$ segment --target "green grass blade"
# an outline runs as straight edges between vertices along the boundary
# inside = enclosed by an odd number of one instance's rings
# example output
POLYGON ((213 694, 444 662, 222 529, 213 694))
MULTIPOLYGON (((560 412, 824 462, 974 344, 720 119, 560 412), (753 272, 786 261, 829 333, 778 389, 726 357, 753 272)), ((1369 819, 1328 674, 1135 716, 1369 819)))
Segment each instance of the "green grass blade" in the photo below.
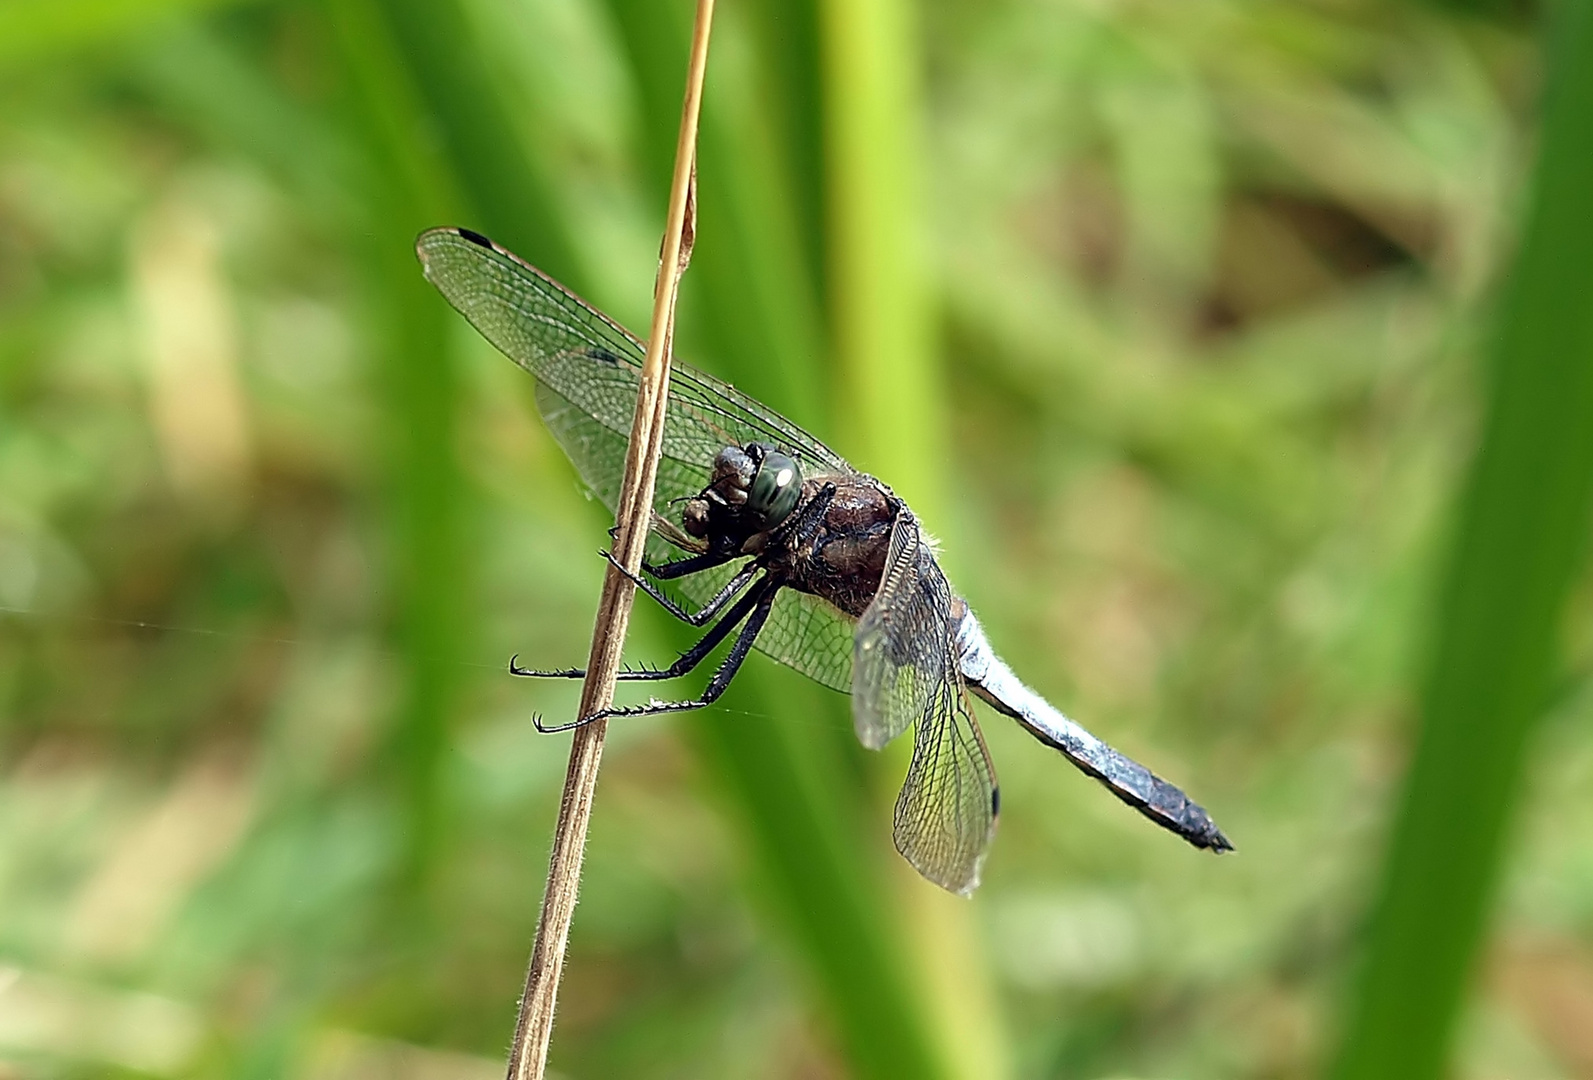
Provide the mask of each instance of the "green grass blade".
MULTIPOLYGON (((374 373, 383 398, 390 511, 394 514, 396 543, 391 571, 397 602, 398 638, 407 660, 405 696, 390 735, 389 751, 401 775, 407 816, 408 877, 418 883, 427 878, 447 826, 440 781, 449 730, 462 679, 461 663, 469 654, 469 562, 463 540, 463 476, 456 454, 460 389, 457 365, 447 362, 448 313, 438 316, 424 291, 407 288, 405 259, 383 251, 372 254, 373 281, 383 290, 375 313, 384 316, 386 354, 374 373)), ((409 225, 408 214, 386 214, 388 220, 409 225)))
POLYGON ((816 0, 753 0, 745 6, 756 42, 763 76, 759 86, 767 103, 766 124, 786 151, 783 162, 787 175, 787 185, 815 295, 823 295, 823 269, 826 264, 824 114, 819 16, 816 0))
POLYGON ((946 1075, 929 1035, 928 1021, 910 987, 897 920, 892 915, 878 856, 881 846, 866 841, 871 832, 883 838, 888 821, 869 818, 849 764, 835 741, 822 737, 824 722, 850 736, 836 696, 791 673, 760 664, 743 670, 732 702, 755 701, 754 716, 729 708, 705 711, 689 720, 692 741, 731 805, 735 807, 770 903, 803 959, 856 1076, 876 1078, 932 1078, 946 1075))
MULTIPOLYGON (((725 85, 716 67, 710 65, 699 137, 698 168, 699 239, 682 297, 682 323, 706 344, 714 361, 753 395, 774 402, 793 419, 827 435, 827 410, 819 388, 819 359, 823 352, 822 315, 800 232, 786 148, 768 134, 771 126, 762 110, 725 85)), ((673 164, 690 12, 680 6, 645 0, 607 0, 640 92, 641 134, 639 151, 650 188, 662 200, 673 164)))
POLYGON ((1392 841, 1357 998, 1334 1075, 1342 1080, 1424 1080, 1444 1075, 1448 1045, 1487 919, 1530 733, 1541 715, 1557 659, 1559 619, 1586 546, 1593 487, 1593 266, 1593 62, 1593 4, 1575 0, 1560 5, 1551 35, 1551 67, 1531 209, 1516 265, 1502 301, 1483 438, 1462 499, 1454 555, 1442 596, 1432 669, 1423 694, 1421 732, 1392 841))
POLYGON ((373 224, 364 253, 369 280, 373 337, 379 343, 370 377, 382 409, 386 492, 395 538, 389 569, 398 640, 404 653, 406 682, 387 742, 387 762, 399 777, 405 814, 406 877, 412 884, 423 884, 436 857, 446 818, 441 796, 441 766, 470 623, 465 600, 470 594, 462 532, 463 475, 457 457, 459 378, 446 346, 450 316, 415 269, 410 238, 454 209, 449 168, 415 138, 424 110, 416 86, 370 0, 340 0, 331 7, 332 21, 354 92, 353 121, 373 162, 364 194, 373 224))
POLYGON ((941 528, 939 476, 946 461, 940 438, 945 413, 928 302, 927 248, 920 176, 923 159, 916 32, 906 0, 824 0, 822 4, 829 263, 826 267, 839 373, 851 407, 842 425, 851 459, 864 469, 887 477, 933 531, 941 528))
POLYGON ((288 98, 263 70, 248 61, 225 37, 198 20, 176 21, 132 50, 128 65, 139 85, 163 108, 178 116, 211 143, 257 163, 295 192, 301 203, 328 224, 353 225, 364 209, 354 194, 369 182, 364 172, 368 163, 348 144, 347 135, 325 117, 288 98))
MULTIPOLYGON (((727 707, 688 718, 690 736, 736 815, 773 908, 803 960, 855 1074, 870 1077, 932 1077, 946 1075, 921 1000, 916 996, 882 865, 889 822, 866 798, 844 698, 811 685, 792 673, 757 661, 742 671, 727 707)), ((684 285, 683 323, 706 347, 708 365, 823 434, 828 424, 822 355, 823 329, 810 261, 815 246, 802 237, 803 213, 789 162, 805 152, 745 88, 725 85, 711 65, 699 149, 699 231, 691 271, 684 285)), ((644 132, 642 158, 655 190, 662 192, 672 154, 687 28, 685 7, 646 0, 608 0, 640 90, 644 132)))
POLYGON ((476 226, 574 288, 582 288, 583 280, 574 247, 560 219, 554 194, 539 160, 515 139, 509 108, 486 68, 465 16, 456 0, 379 0, 397 47, 428 110, 429 130, 434 131, 474 211, 482 216, 476 226))
POLYGON ((0 9, 0 63, 43 59, 139 29, 154 22, 180 13, 218 6, 228 0, 8 0, 0 9))
MULTIPOLYGON (((944 378, 936 334, 924 177, 929 169, 922 144, 926 110, 921 87, 921 57, 913 6, 903 0, 821 0, 824 71, 829 277, 839 376, 847 409, 840 422, 855 461, 888 481, 939 536, 950 527, 945 510, 953 471, 944 378)), ((950 1074, 962 1078, 1000 1077, 1009 1071, 1006 1042, 987 972, 982 968, 971 906, 936 892, 905 873, 897 896, 912 945, 921 1005, 929 1013, 940 1056, 950 1074)), ((904 739, 884 760, 879 786, 893 791, 909 750, 904 739)))

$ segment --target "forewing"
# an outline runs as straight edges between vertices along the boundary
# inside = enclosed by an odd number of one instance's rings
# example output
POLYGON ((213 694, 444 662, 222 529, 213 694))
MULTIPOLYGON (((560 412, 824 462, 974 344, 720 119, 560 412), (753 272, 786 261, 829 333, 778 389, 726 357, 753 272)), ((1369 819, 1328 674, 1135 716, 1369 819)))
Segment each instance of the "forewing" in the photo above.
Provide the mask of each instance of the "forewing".
MULTIPOLYGON (((629 436, 645 347, 637 338, 533 267, 478 234, 447 228, 427 231, 417 241, 417 252, 427 277, 447 299, 488 340, 575 409, 626 441, 629 436)), ((844 460, 798 426, 725 383, 679 362, 672 366, 663 445, 664 458, 695 468, 705 478, 715 455, 726 446, 759 441, 770 443, 797 458, 808 471, 854 472, 844 460)), ((560 441, 585 479, 601 495, 618 489, 623 457, 585 458, 586 445, 564 442, 560 441)))
MULTIPOLYGON (((628 441, 628 433, 620 433, 600 423, 585 410, 573 404, 545 383, 538 381, 535 395, 538 407, 546 425, 574 465, 583 482, 604 505, 613 510, 617 504, 628 441)), ((707 482, 708 469, 698 463, 674 458, 661 458, 655 484, 654 510, 679 520, 679 508, 668 505, 674 500, 696 495, 707 482)), ((655 560, 668 557, 668 549, 650 538, 649 558, 655 560)))

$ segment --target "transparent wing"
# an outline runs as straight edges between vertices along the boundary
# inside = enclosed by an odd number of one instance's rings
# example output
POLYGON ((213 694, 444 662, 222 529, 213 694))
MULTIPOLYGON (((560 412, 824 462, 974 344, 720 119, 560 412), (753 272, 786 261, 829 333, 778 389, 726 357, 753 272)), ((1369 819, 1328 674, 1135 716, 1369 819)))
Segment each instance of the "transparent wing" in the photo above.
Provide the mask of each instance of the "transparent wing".
MULTIPOLYGON (((483 336, 567 403, 624 440, 628 440, 645 346, 628 332, 545 275, 487 239, 469 231, 447 228, 427 231, 417 239, 417 252, 427 277, 483 336)), ((673 364, 663 445, 664 457, 700 472, 705 479, 688 493, 695 494, 702 487, 714 456, 726 446, 764 440, 795 456, 807 471, 854 472, 842 458, 796 425, 723 382, 683 364, 673 364)), ((565 449, 596 492, 619 487, 618 465, 608 454, 588 460, 584 444, 565 444, 565 449)))
MULTIPOLYGON (((612 510, 617 502, 645 347, 628 332, 539 271, 484 238, 458 229, 435 229, 421 235, 416 248, 428 279, 489 341, 537 378, 536 400, 546 424, 592 492, 612 510)), ((649 536, 648 558, 659 562, 670 556, 667 540, 682 541, 674 500, 695 495, 706 485, 714 456, 726 446, 765 441, 796 457, 810 472, 854 472, 843 459, 796 425, 719 380, 678 362, 672 365, 665 433, 654 495, 654 532, 649 536)), ((852 622, 818 598, 783 590, 757 643, 759 650, 834 689, 847 693, 851 689, 852 622)), ((735 570, 726 567, 680 580, 680 591, 700 603, 713 596, 735 570)))
POLYGON ((902 508, 895 522, 880 588, 856 627, 853 714, 858 737, 866 745, 879 748, 917 721, 912 760, 895 808, 894 839, 898 849, 927 880, 966 896, 977 886, 982 860, 992 838, 998 806, 996 778, 983 738, 969 710, 954 647, 951 591, 911 512, 902 508))
POLYGON ((853 684, 853 623, 824 600, 789 589, 782 589, 776 599, 769 619, 755 644, 768 655, 832 689, 850 694, 853 684))
POLYGON ((895 807, 893 836, 898 851, 928 880, 962 896, 970 895, 979 883, 981 865, 993 837, 999 804, 995 774, 983 738, 969 710, 961 680, 955 674, 939 686, 916 730, 912 761, 895 807))
POLYGON ((950 592, 912 513, 903 507, 894 523, 880 586, 855 628, 855 669, 853 707, 854 726, 859 740, 870 749, 880 749, 921 717, 938 687, 955 674, 955 664, 947 665, 946 650, 951 631, 950 592))

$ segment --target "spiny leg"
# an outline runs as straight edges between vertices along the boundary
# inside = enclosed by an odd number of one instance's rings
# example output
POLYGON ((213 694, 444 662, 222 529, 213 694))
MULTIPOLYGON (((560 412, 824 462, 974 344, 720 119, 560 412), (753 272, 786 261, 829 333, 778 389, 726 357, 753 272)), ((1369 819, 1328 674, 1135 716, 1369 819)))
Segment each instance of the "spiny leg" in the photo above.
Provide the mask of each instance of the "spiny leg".
POLYGON ((654 565, 643 561, 642 568, 646 573, 661 580, 667 580, 688 575, 717 567, 737 557, 736 552, 722 552, 712 551, 707 553, 654 565))
MULTIPOLYGON (((624 669, 617 676, 618 681, 652 681, 678 678, 693 671, 723 640, 758 604, 765 594, 774 592, 778 587, 767 576, 742 596, 723 617, 667 669, 624 669)), ((585 669, 562 669, 543 671, 521 668, 515 663, 516 657, 510 661, 510 673, 518 676, 546 678, 585 678, 585 669)))
MULTIPOLYGON (((770 579, 765 578, 758 588, 748 593, 747 597, 756 597, 756 605, 726 658, 711 678, 701 698, 695 700, 657 703, 626 707, 610 707, 566 724, 549 727, 537 723, 539 731, 546 733, 566 731, 602 719, 659 715, 698 709, 710 705, 727 689, 752 647, 768 618, 780 586, 767 587, 770 579)), ((730 619, 728 615, 714 630, 730 619)))
POLYGON ((687 611, 650 581, 638 574, 634 574, 615 559, 611 552, 601 551, 602 557, 615 567, 670 614, 679 620, 695 627, 701 627, 716 617, 720 610, 743 589, 761 567, 755 559, 745 566, 722 588, 720 592, 695 613, 687 611))
MULTIPOLYGON (((608 551, 602 551, 601 555, 675 618, 699 628, 715 617, 720 609, 760 570, 760 560, 752 559, 711 599, 696 613, 688 612, 651 582, 627 569, 608 551)), ((796 545, 806 542, 821 523, 837 491, 835 483, 826 483, 817 494, 781 527, 784 542, 796 545)), ((662 580, 697 572, 720 565, 731 557, 713 553, 654 566, 643 562, 643 569, 649 574, 662 580)))
POLYGON ((776 531, 785 544, 791 547, 798 547, 811 537, 821 523, 837 491, 837 487, 832 481, 824 485, 816 495, 805 504, 776 531))

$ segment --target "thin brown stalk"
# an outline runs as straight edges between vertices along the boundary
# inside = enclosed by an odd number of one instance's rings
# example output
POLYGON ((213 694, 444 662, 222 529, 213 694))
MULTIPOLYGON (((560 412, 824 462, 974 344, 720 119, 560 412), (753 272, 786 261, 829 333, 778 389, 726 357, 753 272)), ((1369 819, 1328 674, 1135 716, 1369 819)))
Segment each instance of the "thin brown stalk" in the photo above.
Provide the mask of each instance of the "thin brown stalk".
MULTIPOLYGON (((661 450, 676 297, 679 281, 689 260, 694 232, 694 185, 696 137, 714 0, 698 0, 687 82, 649 336, 617 512, 616 556, 634 572, 639 569, 649 527, 656 471, 661 450)), ((571 920, 576 902, 584 850, 607 725, 601 719, 575 729, 541 912, 508 1063, 507 1080, 542 1080, 571 920)), ((587 717, 611 704, 634 593, 634 584, 612 566, 604 580, 578 716, 587 717)))

